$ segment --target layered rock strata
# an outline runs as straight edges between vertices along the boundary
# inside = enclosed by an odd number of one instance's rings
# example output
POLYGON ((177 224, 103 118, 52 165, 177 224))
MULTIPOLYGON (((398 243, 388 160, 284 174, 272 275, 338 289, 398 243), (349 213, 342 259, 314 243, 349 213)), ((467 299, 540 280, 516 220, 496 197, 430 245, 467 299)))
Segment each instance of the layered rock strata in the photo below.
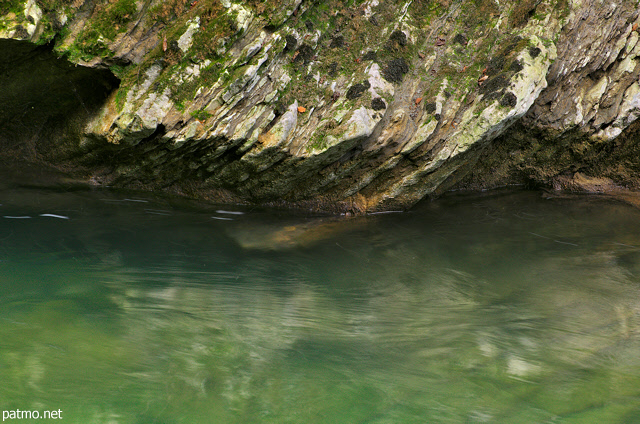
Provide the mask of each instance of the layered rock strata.
MULTIPOLYGON (((295 204, 322 209, 368 211, 408 207, 424 198, 451 188, 485 189, 508 184, 533 184, 566 189, 600 191, 640 188, 637 139, 640 111, 638 1, 527 0, 519 2, 445 0, 429 1, 253 1, 207 0, 181 1, 16 0, 0 8, 0 37, 52 47, 56 54, 83 68, 110 69, 120 80, 104 103, 70 126, 65 137, 29 133, 31 158, 61 167, 95 184, 171 190, 212 200, 295 204)), ((20 131, 4 129, 2 138, 20 139, 20 131)), ((15 96, 34 95, 7 82, 15 96)), ((15 111, 6 111, 1 118, 10 120, 15 111)))

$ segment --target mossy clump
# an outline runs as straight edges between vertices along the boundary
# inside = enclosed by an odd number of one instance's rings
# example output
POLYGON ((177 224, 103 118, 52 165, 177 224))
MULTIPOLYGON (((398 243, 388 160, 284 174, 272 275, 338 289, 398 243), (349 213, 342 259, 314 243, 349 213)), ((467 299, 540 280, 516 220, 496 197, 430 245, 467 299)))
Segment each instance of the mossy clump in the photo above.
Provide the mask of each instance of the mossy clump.
POLYGON ((379 97, 375 97, 371 102, 371 107, 372 109, 377 111, 386 109, 386 104, 383 99, 379 97))
POLYGON ((468 40, 466 36, 464 34, 460 33, 458 33, 453 39, 452 41, 462 46, 466 46, 468 44, 468 40))
POLYGON ((350 100, 353 100, 362 96, 363 93, 369 88, 370 88, 370 84, 368 80, 366 80, 361 83, 355 84, 349 88, 346 94, 346 98, 350 100))
POLYGON ((38 25, 42 30, 37 40, 33 40, 35 43, 40 45, 49 43, 55 37, 63 31, 64 27, 63 19, 68 20, 72 19, 77 10, 72 7, 72 0, 37 0, 38 5, 42 11, 42 17, 38 25))
POLYGON ((92 29, 105 39, 113 40, 118 33, 124 31, 126 24, 134 18, 137 11, 136 0, 118 0, 117 2, 104 5, 98 5, 92 16, 92 29))
POLYGON ((505 65, 506 58, 502 55, 498 55, 491 58, 485 69, 485 73, 490 76, 496 75, 502 71, 505 65))
POLYGON ((315 52, 313 48, 307 44, 302 44, 296 51, 294 55, 293 62, 298 63, 308 64, 314 58, 315 52))
POLYGON ((330 63, 328 66, 327 72, 329 76, 333 77, 337 74, 338 70, 338 63, 334 61, 335 62, 330 63))
POLYGON ((403 31, 397 30, 390 35, 388 45, 387 45, 390 50, 397 50, 402 47, 405 47, 408 43, 406 35, 403 31))
POLYGON ((405 75, 409 70, 409 66, 407 62, 404 58, 397 58, 390 61, 387 65, 382 71, 383 78, 390 82, 395 83, 400 83, 405 75))
POLYGON ((12 13, 18 15, 22 13, 24 8, 24 2, 20 0, 2 0, 0 3, 0 16, 7 15, 5 14, 12 13))
POLYGON ((307 144, 306 149, 307 153, 310 153, 314 151, 322 151, 328 148, 328 142, 326 139, 326 135, 324 131, 320 131, 315 133, 311 140, 309 144, 307 144))
POLYGON ((18 39, 28 39, 30 36, 28 31, 21 25, 17 25, 15 28, 13 37, 14 37, 18 39))
POLYGON ((297 45, 297 41, 296 37, 291 34, 287 34, 285 38, 285 42, 286 42, 283 52, 286 53, 293 51, 294 51, 297 45))
POLYGON ((178 44, 177 40, 172 40, 167 43, 167 48, 162 59, 162 63, 165 67, 175 65, 181 61, 183 57, 183 53, 178 44))
POLYGON ((117 25, 126 23, 132 19, 137 10, 137 6, 135 0, 118 0, 117 2, 112 4, 108 11, 107 17, 112 20, 112 23, 115 23, 117 27, 117 25))
POLYGON ((251 7, 256 14, 261 15, 267 13, 273 13, 274 9, 282 8, 282 1, 276 0, 245 0, 244 3, 251 7))
POLYGON ((502 57, 511 56, 512 52, 517 52, 521 50, 528 45, 528 40, 523 38, 519 36, 511 37, 503 42, 501 48, 496 52, 494 56, 504 56, 502 57))
MULTIPOLYGON (((241 29, 239 30, 234 16, 231 16, 221 4, 219 0, 210 0, 195 9, 188 17, 196 16, 200 16, 200 26, 197 32, 194 34, 192 46, 185 56, 183 60, 198 61, 202 61, 206 59, 216 60, 225 54, 220 52, 225 49, 221 47, 232 45, 235 40, 242 35, 241 29)), ((174 35, 178 38, 182 33, 174 35)))
POLYGON ((111 57, 112 53, 108 47, 108 42, 114 40, 119 33, 126 31, 127 24, 133 20, 137 13, 137 6, 135 0, 119 0, 113 3, 101 4, 96 5, 91 18, 90 22, 80 33, 73 44, 66 49, 65 53, 72 61, 76 59, 88 60, 96 56, 105 57, 111 57))
POLYGON ((111 56, 111 51, 108 49, 106 41, 102 36, 98 30, 91 28, 82 32, 75 41, 64 53, 72 62, 78 59, 89 60, 96 56, 100 56, 107 57, 111 56))
POLYGON ((196 119, 200 121, 205 121, 212 116, 209 112, 203 109, 199 109, 201 110, 197 110, 190 112, 190 115, 196 119))
POLYGON ((425 111, 430 114, 434 113, 436 110, 436 103, 434 102, 426 102, 425 105, 425 111))
POLYGON ((289 17, 290 9, 288 10, 281 0, 244 0, 242 3, 250 8, 265 23, 265 27, 271 31, 275 31, 285 23, 289 17))
POLYGON ((515 94, 509 91, 504 94, 500 101, 500 105, 504 107, 508 107, 512 108, 516 106, 517 104, 517 98, 515 94))
POLYGON ((486 95, 500 91, 505 88, 509 86, 510 82, 508 78, 504 74, 499 74, 494 77, 490 78, 483 83, 480 87, 480 93, 486 96, 486 95))
POLYGON ((149 12, 149 21, 152 23, 157 23, 170 24, 175 22, 180 17, 191 10, 191 3, 185 0, 166 0, 161 2, 160 2, 151 8, 149 12))
POLYGON ((116 109, 120 112, 123 108, 126 102, 126 101, 128 90, 126 87, 120 87, 116 93, 115 95, 115 99, 116 109))
POLYGON ((510 72, 514 73, 514 74, 519 72, 524 69, 523 65, 522 64, 519 60, 514 60, 510 65, 508 69, 509 69, 510 72))
POLYGON ((344 36, 340 35, 338 36, 337 36, 332 39, 329 47, 332 48, 343 48, 345 44, 344 36))
POLYGON ((122 79, 126 73, 126 69, 124 66, 118 65, 113 65, 109 67, 110 70, 118 79, 122 80, 122 79))
POLYGON ((461 9, 462 14, 459 19, 465 23, 465 29, 467 27, 466 36, 473 40, 476 34, 486 28, 490 20, 495 16, 500 16, 500 11, 499 4, 494 0, 473 0, 473 7, 465 7, 461 9))
POLYGON ((509 23, 511 27, 515 28, 519 28, 524 26, 528 23, 529 19, 535 15, 536 9, 540 2, 540 0, 522 0, 517 2, 509 18, 509 23))
POLYGON ((531 46, 528 51, 530 56, 535 59, 536 58, 538 57, 541 52, 541 49, 537 47, 531 46))
POLYGON ((362 60, 375 61, 377 60, 377 53, 374 51, 369 50, 363 57, 362 60))

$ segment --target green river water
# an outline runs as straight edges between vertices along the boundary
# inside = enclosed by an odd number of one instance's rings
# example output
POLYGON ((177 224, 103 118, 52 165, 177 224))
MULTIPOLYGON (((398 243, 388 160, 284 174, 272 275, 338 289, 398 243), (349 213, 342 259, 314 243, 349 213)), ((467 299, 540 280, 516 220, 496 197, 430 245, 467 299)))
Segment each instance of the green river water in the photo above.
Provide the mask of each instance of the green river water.
POLYGON ((328 423, 640 423, 640 210, 600 197, 547 198, 541 192, 498 192, 472 196, 450 196, 420 205, 409 212, 344 218, 233 206, 224 206, 105 190, 50 190, 14 187, 0 192, 0 408, 7 422, 40 422, 125 424, 328 423), (60 411, 60 419, 9 419, 15 411, 60 411))

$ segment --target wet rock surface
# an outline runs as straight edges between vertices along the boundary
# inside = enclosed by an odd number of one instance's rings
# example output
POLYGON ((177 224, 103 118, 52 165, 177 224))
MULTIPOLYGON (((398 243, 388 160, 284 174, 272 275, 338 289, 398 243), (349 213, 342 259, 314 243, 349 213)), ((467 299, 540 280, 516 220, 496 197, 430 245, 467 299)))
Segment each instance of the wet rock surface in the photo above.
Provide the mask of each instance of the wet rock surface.
POLYGON ((16 2, 0 8, 0 43, 5 106, 0 112, 3 153, 55 166, 91 183, 171 191, 212 200, 289 204, 318 209, 359 212, 410 207, 424 197, 437 195, 451 188, 482 189, 514 184, 570 190, 640 190, 637 119, 640 114, 638 10, 635 2, 628 0, 611 5, 595 1, 546 0, 519 4, 482 0, 467 8, 464 2, 380 2, 372 0, 351 7, 335 0, 320 5, 300 0, 270 2, 201 0, 193 3, 120 0, 116 2, 75 2, 58 7, 47 1, 16 2), (32 72, 43 48, 58 64, 49 71, 32 72), (30 47, 8 48, 19 41, 30 47))

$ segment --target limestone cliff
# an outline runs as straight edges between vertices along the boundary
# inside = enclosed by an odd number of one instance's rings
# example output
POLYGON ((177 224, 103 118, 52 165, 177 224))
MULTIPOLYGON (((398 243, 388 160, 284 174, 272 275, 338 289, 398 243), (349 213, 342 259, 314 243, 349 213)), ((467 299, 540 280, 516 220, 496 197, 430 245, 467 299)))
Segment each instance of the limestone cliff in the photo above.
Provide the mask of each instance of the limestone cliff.
MULTIPOLYGON (((640 188, 637 119, 640 114, 638 0, 527 0, 512 2, 493 0, 367 1, 247 0, 139 0, 12 0, 0 4, 0 37, 43 46, 81 68, 109 69, 120 81, 114 82, 104 75, 94 77, 108 97, 98 105, 76 109, 61 138, 46 132, 23 131, 3 123, 0 144, 11 138, 13 155, 26 155, 18 147, 25 145, 31 159, 51 163, 97 184, 172 190, 215 200, 308 205, 316 208, 360 211, 407 207, 423 198, 454 187, 482 189, 508 184, 534 184, 558 188, 600 191, 640 188)), ((13 99, 36 95, 26 91, 8 62, 3 82, 13 99)), ((21 107, 8 105, 0 114, 0 122, 15 122, 21 107)), ((53 113, 42 112, 42 128, 49 128, 53 113)), ((76 96, 83 105, 87 96, 76 96)))

